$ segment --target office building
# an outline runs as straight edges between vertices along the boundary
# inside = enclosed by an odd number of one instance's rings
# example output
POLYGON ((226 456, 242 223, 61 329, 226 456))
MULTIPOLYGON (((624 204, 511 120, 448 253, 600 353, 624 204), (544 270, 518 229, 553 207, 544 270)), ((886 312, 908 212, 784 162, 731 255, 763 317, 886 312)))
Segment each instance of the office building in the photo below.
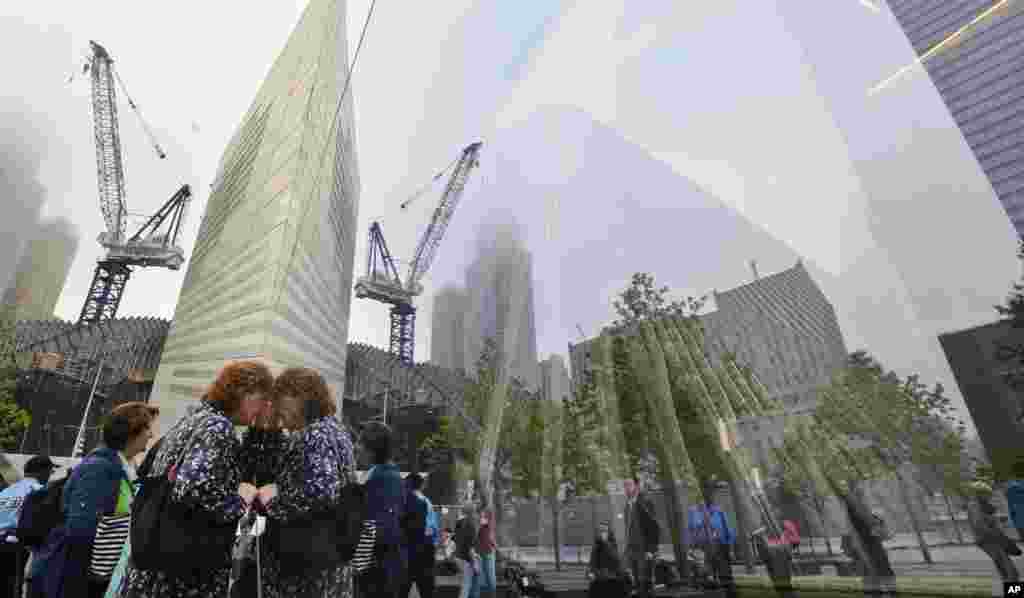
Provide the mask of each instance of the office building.
POLYGON ((468 368, 464 352, 465 314, 468 299, 465 292, 453 285, 448 285, 439 290, 434 297, 431 318, 430 363, 439 367, 455 371, 461 370, 471 374, 475 371, 468 368))
POLYGON ((889 7, 910 41, 985 173, 1019 235, 1024 233, 1024 161, 1020 158, 1024 147, 1024 3, 1008 0, 888 0, 889 7))
POLYGON ((155 383, 153 402, 164 410, 160 426, 169 427, 203 392, 220 367, 234 359, 261 358, 273 367, 304 366, 315 368, 325 376, 336 397, 343 393, 359 189, 351 89, 345 97, 335 119, 349 64, 344 0, 311 0, 223 155, 192 254, 155 383))
POLYGON ((560 355, 551 355, 548 359, 540 362, 541 398, 550 401, 561 401, 567 399, 571 392, 571 383, 569 373, 564 360, 560 355))
POLYGON ((53 318, 56 305, 62 293, 79 245, 80 236, 76 227, 67 218, 55 218, 41 223, 22 253, 13 282, 3 295, 2 303, 14 306, 16 320, 44 320, 53 318))

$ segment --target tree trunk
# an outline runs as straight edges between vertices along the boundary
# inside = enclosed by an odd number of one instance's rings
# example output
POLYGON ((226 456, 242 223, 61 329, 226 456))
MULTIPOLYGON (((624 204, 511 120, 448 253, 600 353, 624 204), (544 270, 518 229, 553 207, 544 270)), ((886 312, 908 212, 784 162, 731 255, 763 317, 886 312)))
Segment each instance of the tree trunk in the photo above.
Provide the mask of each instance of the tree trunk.
POLYGON ((819 509, 817 504, 815 510, 818 515, 822 525, 822 529, 825 541, 828 556, 834 556, 833 549, 830 540, 830 527, 827 520, 825 510, 823 506, 819 509))
POLYGON ((560 507, 558 499, 556 498, 550 501, 553 515, 553 544, 555 559, 555 565, 556 571, 561 571, 561 551, 560 528, 560 507))
POLYGON ((943 493, 943 497, 945 501, 950 518, 958 544, 964 544, 964 538, 957 519, 954 507, 950 498, 944 491, 943 493))
POLYGON ((756 563, 750 542, 751 534, 754 530, 751 519, 751 509, 749 508, 750 498, 748 494, 743 493, 742 486, 737 480, 735 476, 729 475, 728 483, 736 512, 737 530, 737 546, 738 552, 744 563, 747 574, 752 575, 756 573, 756 563))
POLYGON ((677 565, 683 564, 685 560, 685 548, 683 544, 683 536, 679 513, 680 507, 680 502, 679 490, 677 486, 677 482, 659 471, 660 482, 665 496, 666 509, 669 526, 669 532, 677 565))
POLYGON ((923 534, 920 523, 911 502, 911 498, 904 477, 897 472, 898 484, 903 502, 906 510, 914 533, 917 539, 921 553, 925 563, 930 564, 934 563, 928 546, 923 534))

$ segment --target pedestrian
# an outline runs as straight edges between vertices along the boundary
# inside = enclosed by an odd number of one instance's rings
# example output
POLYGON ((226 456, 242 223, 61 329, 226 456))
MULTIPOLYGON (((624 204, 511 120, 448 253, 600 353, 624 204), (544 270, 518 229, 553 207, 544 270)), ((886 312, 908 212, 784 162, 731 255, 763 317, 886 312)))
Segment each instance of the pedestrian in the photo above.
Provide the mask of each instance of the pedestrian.
POLYGON ((152 426, 160 410, 141 402, 131 402, 115 407, 102 424, 102 445, 85 457, 72 473, 64 488, 63 499, 64 521, 51 532, 44 546, 34 558, 32 567, 33 593, 48 598, 103 597, 110 583, 110 577, 127 538, 127 524, 134 492, 133 482, 136 476, 133 460, 145 450, 153 436, 152 426))
POLYGON ((1020 459, 1014 463, 1012 474, 1013 479, 1008 481, 1006 489, 1006 496, 1009 512, 1009 517, 1011 524, 1016 530, 1019 542, 1024 543, 1024 459, 1020 459))
POLYGON ((406 574, 405 551, 403 547, 404 535, 401 524, 404 515, 405 499, 404 485, 399 468, 393 461, 393 437, 391 429, 383 423, 371 422, 363 431, 360 441, 370 457, 371 466, 366 479, 367 518, 376 524, 376 544, 374 552, 374 566, 356 577, 360 598, 396 598, 404 584, 406 574))
POLYGON ((624 483, 627 502, 624 513, 626 533, 624 555, 638 593, 642 597, 650 597, 653 593, 653 563, 659 551, 661 532, 655 513, 653 504, 642 489, 638 475, 631 478, 624 483))
MULTIPOLYGON (((30 548, 21 541, 16 534, 20 515, 26 498, 31 493, 45 488, 57 466, 48 456, 32 456, 24 466, 24 478, 0 491, 0 557, 2 561, 0 565, 0 578, 11 581, 10 596, 16 596, 20 592, 30 548)), ((2 591, 9 591, 5 586, 2 591)))
MULTIPOLYGON (((104 598, 119 598, 126 576, 131 554, 131 540, 130 535, 126 540, 125 545, 117 564, 111 577, 111 581, 104 598)), ((138 481, 149 476, 153 465, 153 461, 157 451, 155 450, 161 442, 159 441, 149 449, 141 463, 136 470, 135 494, 137 495, 139 487, 138 481)))
POLYGON ((621 559, 617 542, 608 522, 603 520, 600 525, 591 552, 586 574, 589 583, 588 592, 588 598, 618 598, 627 596, 626 572, 621 559))
POLYGON ((497 589, 496 570, 496 558, 497 544, 494 514, 482 499, 480 507, 480 522, 477 545, 480 558, 480 567, 481 571, 480 588, 481 593, 486 596, 493 596, 497 589))
POLYGON ((400 598, 407 598, 413 585, 416 585, 420 598, 432 598, 435 586, 435 566, 436 542, 438 531, 436 527, 436 517, 431 517, 434 513, 432 502, 421 492, 425 480, 422 475, 415 473, 408 476, 409 498, 407 505, 407 518, 416 522, 411 527, 407 543, 407 559, 409 571, 408 577, 400 593, 400 598))
POLYGON ((701 480, 701 491, 705 497, 703 503, 690 507, 687 520, 687 534, 690 539, 688 543, 700 547, 704 554, 704 561, 728 596, 736 596, 736 583, 733 577, 731 551, 736 542, 736 533, 729 525, 729 521, 722 510, 714 501, 719 484, 716 479, 709 477, 701 480))
POLYGON ((465 505, 460 518, 457 522, 454 534, 455 538, 455 556, 462 573, 459 598, 480 598, 480 586, 481 576, 478 547, 479 535, 478 522, 475 505, 470 502, 465 505))
POLYGON ((352 595, 350 567, 340 560, 320 562, 316 552, 327 553, 331 543, 338 540, 328 532, 321 536, 317 531, 329 530, 338 509, 344 486, 356 482, 354 452, 350 436, 336 416, 337 405, 323 377, 314 370, 306 368, 288 368, 276 378, 273 394, 274 411, 280 426, 295 435, 286 447, 276 479, 260 489, 258 499, 265 509, 269 530, 292 529, 286 534, 269 532, 263 545, 269 557, 264 562, 265 595, 269 598, 297 598, 346 597, 352 595), (275 545, 275 541, 288 541, 290 545, 275 545), (319 538, 326 539, 325 546, 320 546, 319 538))
POLYGON ((240 444, 234 433, 235 426, 249 426, 270 409, 273 377, 266 365, 255 361, 236 361, 225 366, 197 405, 191 407, 186 414, 163 438, 154 456, 153 469, 143 483, 159 476, 171 480, 170 508, 165 520, 168 525, 193 525, 197 536, 202 533, 207 542, 193 547, 192 559, 204 561, 202 569, 193 569, 186 574, 169 568, 177 565, 173 555, 162 569, 138 569, 133 562, 129 566, 120 598, 171 598, 227 596, 231 562, 231 547, 237 524, 258 494, 256 486, 242 482, 241 465, 239 461, 240 444), (184 509, 188 509, 189 519, 169 519, 184 509))
POLYGON ((1003 531, 996 517, 996 509, 992 502, 992 487, 980 480, 968 484, 967 510, 968 520, 974 536, 976 545, 992 559, 1000 578, 1005 582, 1019 581, 1019 574, 1010 556, 1012 554, 1020 555, 1021 551, 1016 545, 1003 531))

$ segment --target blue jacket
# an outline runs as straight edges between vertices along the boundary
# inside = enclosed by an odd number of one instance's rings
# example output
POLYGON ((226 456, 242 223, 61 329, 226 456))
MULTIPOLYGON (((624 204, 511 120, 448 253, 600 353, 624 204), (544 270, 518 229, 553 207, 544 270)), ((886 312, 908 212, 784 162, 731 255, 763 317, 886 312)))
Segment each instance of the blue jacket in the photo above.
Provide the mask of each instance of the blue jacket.
POLYGON ((0 492, 0 537, 4 532, 13 531, 17 528, 19 515, 25 499, 30 493, 44 487, 36 478, 25 478, 0 492))
POLYGON ((368 511, 367 518, 376 521, 378 527, 377 536, 378 543, 389 545, 399 545, 403 542, 400 523, 405 508, 406 490, 398 466, 394 464, 374 465, 369 473, 366 483, 366 487, 368 511))
POLYGON ((1024 480, 1012 480, 1008 482, 1006 490, 1006 496, 1008 504, 1009 516, 1012 525, 1017 528, 1024 528, 1024 480))
POLYGON ((729 526, 728 521, 723 511, 717 505, 706 506, 702 504, 690 507, 688 512, 687 539, 689 544, 703 544, 708 543, 707 531, 710 531, 710 543, 730 545, 734 544, 736 539, 735 533, 729 526), (705 530, 705 509, 710 518, 709 530, 705 530))

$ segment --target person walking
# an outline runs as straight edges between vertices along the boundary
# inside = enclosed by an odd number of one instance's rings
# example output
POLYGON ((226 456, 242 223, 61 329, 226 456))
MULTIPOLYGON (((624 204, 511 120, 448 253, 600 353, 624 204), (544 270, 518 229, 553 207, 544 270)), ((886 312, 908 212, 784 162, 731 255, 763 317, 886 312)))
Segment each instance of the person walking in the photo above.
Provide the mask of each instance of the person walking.
POLYGON ((455 557, 462 572, 459 598, 480 598, 480 586, 481 576, 478 547, 479 533, 477 522, 476 506, 470 502, 463 508, 461 518, 457 521, 455 531, 455 557))
POLYGON ((1014 464, 1012 472, 1013 479, 1008 481, 1006 487, 1006 497, 1008 505, 1010 523, 1016 530, 1019 542, 1024 543, 1024 459, 1020 459, 1014 464))
POLYGON ((642 490, 638 476, 634 476, 624 482, 627 501, 624 513, 626 534, 624 550, 624 555, 633 579, 638 594, 643 597, 650 597, 653 592, 653 564, 659 550, 661 531, 656 518, 653 504, 642 490))
POLYGON ((968 521, 975 539, 975 544, 991 558, 1002 581, 1006 582, 1019 581, 1019 573, 1011 559, 1010 554, 1020 555, 1020 550, 1016 545, 1003 531, 995 515, 996 509, 992 502, 992 487, 982 481, 975 481, 968 485, 969 495, 967 499, 967 509, 968 521))
POLYGON ((496 567, 496 558, 497 544, 494 514, 485 503, 481 503, 480 522, 477 545, 480 558, 480 590, 483 596, 493 596, 497 590, 496 567))
POLYGON ((103 598, 109 585, 111 574, 127 538, 126 518, 130 513, 136 474, 133 464, 135 458, 145 450, 153 436, 152 427, 160 410, 139 401, 120 405, 111 411, 102 426, 102 445, 88 454, 73 471, 64 488, 63 499, 64 522, 51 532, 44 547, 37 553, 32 566, 32 586, 34 594, 48 598, 103 598), (107 527, 107 522, 125 519, 122 523, 107 527))
POLYGON ((159 477, 171 480, 170 505, 176 511, 187 509, 189 521, 202 528, 213 545, 195 546, 196 554, 208 560, 203 569, 184 575, 172 570, 138 569, 133 562, 129 566, 120 598, 178 598, 216 596, 227 596, 230 571, 231 543, 238 522, 259 493, 257 487, 243 482, 239 458, 240 444, 234 433, 234 426, 249 426, 271 407, 270 399, 274 380, 268 368, 258 361, 236 361, 224 367, 198 404, 190 408, 187 413, 161 441, 154 457, 153 469, 144 481, 159 477))
MULTIPOLYGON (((269 558, 265 560, 265 595, 269 598, 339 598, 352 596, 350 567, 344 561, 326 562, 310 565, 318 555, 305 552, 323 550, 315 540, 317 527, 328 528, 338 509, 344 486, 355 482, 355 460, 351 438, 336 416, 337 405, 323 377, 314 370, 306 368, 288 368, 275 381, 273 395, 274 408, 280 426, 296 434, 285 450, 275 482, 260 489, 258 499, 265 508, 269 530, 291 527, 290 535, 267 534, 264 546, 269 558), (275 539, 295 543, 287 546, 273 544, 275 539)), ((322 537, 336 540, 328 534, 322 537)))
POLYGON ((0 565, 0 578, 11 581, 0 588, 0 596, 16 596, 20 594, 30 549, 17 536, 18 523, 25 499, 33 492, 44 489, 57 466, 48 456, 33 456, 26 463, 23 469, 25 478, 0 491, 0 557, 2 561, 0 565))
POLYGON ((371 465, 365 485, 368 509, 366 518, 376 523, 376 543, 373 567, 358 576, 357 583, 360 598, 396 598, 404 585, 407 568, 403 546, 404 538, 401 523, 404 519, 405 497, 404 485, 399 468, 393 461, 393 437, 391 429, 383 423, 371 422, 363 431, 360 441, 370 457, 371 465))
POLYGON ((700 547, 704 551, 706 564, 716 578, 720 586, 725 588, 727 596, 736 596, 736 590, 730 554, 736 540, 735 533, 730 527, 725 514, 714 502, 714 496, 719 484, 712 478, 707 478, 701 481, 701 486, 704 500, 702 504, 691 506, 688 512, 687 533, 690 544, 700 547))
POLYGON ((409 476, 407 482, 409 489, 409 498, 407 502, 407 518, 414 523, 410 526, 407 542, 407 558, 409 574, 400 594, 400 598, 407 598, 413 585, 416 585, 420 598, 432 598, 435 586, 435 558, 436 551, 435 542, 437 537, 436 518, 430 516, 434 514, 432 502, 422 493, 424 477, 417 473, 409 476))
POLYGON ((626 572, 623 566, 616 540, 608 522, 604 521, 600 525, 591 552, 586 574, 589 583, 588 592, 588 598, 622 598, 627 596, 626 572))

